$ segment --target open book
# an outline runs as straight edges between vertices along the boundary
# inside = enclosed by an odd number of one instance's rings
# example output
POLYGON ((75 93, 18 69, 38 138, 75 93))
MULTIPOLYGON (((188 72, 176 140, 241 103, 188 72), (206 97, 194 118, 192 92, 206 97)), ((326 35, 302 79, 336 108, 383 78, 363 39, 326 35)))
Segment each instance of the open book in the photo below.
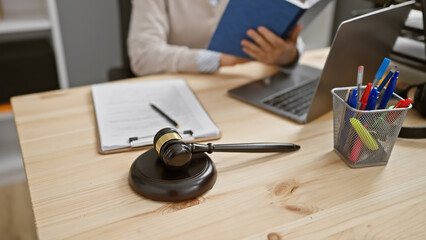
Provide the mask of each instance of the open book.
POLYGON ((248 39, 246 32, 249 29, 256 29, 260 26, 264 26, 279 36, 285 38, 293 28, 305 11, 321 0, 259 0, 255 1, 239 0, 230 0, 224 12, 207 49, 214 51, 225 53, 246 58, 251 58, 242 51, 241 40, 248 39))
POLYGON ((167 127, 177 128, 149 104, 154 104, 179 124, 178 131, 185 140, 203 140, 219 138, 220 134, 219 130, 208 115, 185 81, 182 79, 165 79, 163 80, 119 83, 99 84, 92 86, 92 94, 94 105, 98 129, 100 148, 100 153, 105 153, 129 150, 136 147, 149 146, 153 144, 153 136, 161 129, 167 127), (138 139, 134 141, 128 140, 135 137, 138 139))

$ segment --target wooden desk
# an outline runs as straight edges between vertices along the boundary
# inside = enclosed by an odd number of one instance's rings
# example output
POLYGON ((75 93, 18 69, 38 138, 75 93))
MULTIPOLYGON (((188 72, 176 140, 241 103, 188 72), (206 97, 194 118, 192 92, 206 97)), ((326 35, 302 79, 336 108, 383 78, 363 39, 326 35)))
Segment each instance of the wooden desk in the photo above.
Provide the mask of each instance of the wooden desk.
MULTIPOLYGON (((272 141, 299 143, 303 147, 297 152, 279 154, 215 153, 211 156, 217 166, 218 178, 214 187, 205 195, 194 200, 180 203, 152 202, 134 193, 127 183, 129 167, 142 150, 101 156, 97 151, 95 119, 89 86, 16 97, 12 101, 32 202, 39 239, 287 239, 426 239, 424 224, 426 220, 426 140, 398 139, 387 166, 351 169, 333 152, 332 111, 308 124, 302 125, 233 99, 227 95, 227 90, 252 80, 272 73, 277 69, 254 63, 223 69, 217 75, 164 75, 148 77, 142 79, 159 79, 179 76, 185 78, 222 132, 222 137, 217 143, 272 141)), ((302 58, 301 62, 322 67, 327 50, 307 52, 302 58)), ((419 123, 426 126, 426 120, 412 118, 419 123)))

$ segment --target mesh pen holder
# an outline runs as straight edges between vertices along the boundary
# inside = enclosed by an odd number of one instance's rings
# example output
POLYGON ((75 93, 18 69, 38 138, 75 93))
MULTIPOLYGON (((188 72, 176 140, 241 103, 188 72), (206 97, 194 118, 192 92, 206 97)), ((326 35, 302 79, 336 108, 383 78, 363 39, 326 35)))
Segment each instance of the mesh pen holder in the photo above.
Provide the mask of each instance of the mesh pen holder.
MULTIPOLYGON (((412 106, 411 105, 407 108, 391 108, 402 98, 394 93, 388 103, 386 109, 376 110, 360 110, 352 108, 345 101, 348 90, 356 87, 345 87, 343 88, 334 88, 331 92, 333 96, 333 114, 334 136, 334 150, 345 162, 348 166, 354 168, 383 165, 387 164, 388 160, 407 113, 412 106)), ((358 94, 362 94, 365 88, 365 85, 358 94)), ((381 94, 377 102, 380 103, 381 94)), ((383 93, 385 89, 380 92, 383 93)))

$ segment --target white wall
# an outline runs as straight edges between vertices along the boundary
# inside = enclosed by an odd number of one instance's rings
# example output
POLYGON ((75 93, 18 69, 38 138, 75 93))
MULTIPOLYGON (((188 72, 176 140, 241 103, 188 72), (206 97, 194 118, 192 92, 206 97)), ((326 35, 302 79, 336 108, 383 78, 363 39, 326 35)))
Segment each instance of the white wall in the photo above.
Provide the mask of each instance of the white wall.
POLYGON ((118 0, 57 0, 57 11, 62 38, 69 85, 71 87, 108 81, 108 72, 110 68, 119 67, 122 62, 121 55, 120 36, 119 19, 118 0))
POLYGON ((333 24, 334 20, 335 4, 336 6, 335 0, 331 0, 327 5, 323 11, 306 26, 305 25, 303 29, 301 35, 305 44, 305 50, 315 49, 325 47, 330 45, 332 38, 333 24))

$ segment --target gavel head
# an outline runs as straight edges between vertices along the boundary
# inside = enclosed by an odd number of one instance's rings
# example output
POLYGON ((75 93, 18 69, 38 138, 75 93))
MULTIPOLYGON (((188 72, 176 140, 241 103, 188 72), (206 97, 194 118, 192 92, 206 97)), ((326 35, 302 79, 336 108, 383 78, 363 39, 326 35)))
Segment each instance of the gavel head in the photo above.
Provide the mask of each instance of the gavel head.
POLYGON ((171 128, 163 128, 155 135, 153 144, 158 155, 168 169, 177 170, 183 167, 190 162, 192 157, 192 153, 190 148, 182 139, 182 138, 176 130, 171 128))

